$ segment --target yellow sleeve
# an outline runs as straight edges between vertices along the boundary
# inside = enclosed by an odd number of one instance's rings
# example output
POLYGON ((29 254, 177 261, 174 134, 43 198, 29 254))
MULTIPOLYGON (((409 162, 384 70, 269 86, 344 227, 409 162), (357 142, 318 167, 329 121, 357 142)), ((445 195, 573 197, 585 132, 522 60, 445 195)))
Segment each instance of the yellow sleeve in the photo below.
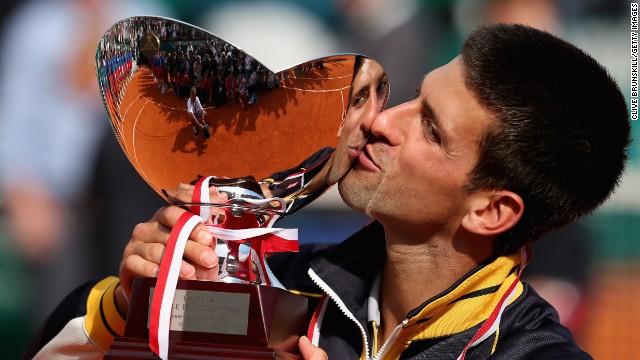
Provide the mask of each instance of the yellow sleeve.
POLYGON ((113 342, 116 336, 124 336, 125 321, 118 312, 115 305, 115 291, 119 283, 119 278, 111 276, 104 279, 96 284, 91 290, 87 300, 87 312, 84 323, 84 326, 88 336, 96 345, 104 351, 107 351, 113 342))

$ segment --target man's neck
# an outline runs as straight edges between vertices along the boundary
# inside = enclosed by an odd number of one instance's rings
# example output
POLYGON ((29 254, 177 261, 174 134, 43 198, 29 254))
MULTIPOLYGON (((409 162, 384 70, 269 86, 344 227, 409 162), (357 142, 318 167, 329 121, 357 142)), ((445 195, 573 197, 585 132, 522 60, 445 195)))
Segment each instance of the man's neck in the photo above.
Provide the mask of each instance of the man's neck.
POLYGON ((382 279, 380 301, 381 327, 378 340, 380 344, 384 343, 395 327, 403 321, 409 312, 427 300, 439 294, 490 256, 486 249, 478 249, 472 252, 468 249, 462 252, 453 245, 456 241, 434 237, 420 241, 407 241, 394 236, 385 229, 387 246, 387 257, 384 267, 382 279))

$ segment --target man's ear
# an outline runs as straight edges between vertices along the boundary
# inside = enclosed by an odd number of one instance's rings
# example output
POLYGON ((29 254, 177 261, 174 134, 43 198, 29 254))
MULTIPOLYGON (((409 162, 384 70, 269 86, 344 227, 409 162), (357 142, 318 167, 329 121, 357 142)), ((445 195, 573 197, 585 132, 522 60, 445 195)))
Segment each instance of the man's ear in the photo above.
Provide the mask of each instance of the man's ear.
POLYGON ((470 200, 468 211, 462 219, 462 226, 468 231, 475 234, 486 236, 494 236, 505 232, 515 226, 522 216, 524 209, 524 203, 522 199, 518 194, 504 190, 498 191, 481 191, 473 195, 470 200))

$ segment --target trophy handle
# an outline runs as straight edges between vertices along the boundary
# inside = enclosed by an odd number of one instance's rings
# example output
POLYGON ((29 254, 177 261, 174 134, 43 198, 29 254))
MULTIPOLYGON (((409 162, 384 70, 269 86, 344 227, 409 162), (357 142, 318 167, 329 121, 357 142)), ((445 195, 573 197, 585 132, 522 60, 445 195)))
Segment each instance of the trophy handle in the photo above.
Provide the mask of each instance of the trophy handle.
POLYGON ((218 281, 228 283, 250 283, 261 284, 260 277, 254 271, 252 252, 251 245, 251 241, 242 242, 229 240, 221 240, 227 247, 228 251, 219 272, 218 281), (252 277, 258 281, 251 281, 252 277))

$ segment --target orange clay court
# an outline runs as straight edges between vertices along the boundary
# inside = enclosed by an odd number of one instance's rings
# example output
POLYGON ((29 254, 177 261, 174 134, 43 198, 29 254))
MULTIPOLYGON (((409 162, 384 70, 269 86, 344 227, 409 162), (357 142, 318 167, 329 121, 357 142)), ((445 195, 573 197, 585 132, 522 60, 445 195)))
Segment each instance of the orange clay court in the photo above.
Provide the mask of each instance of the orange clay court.
POLYGON ((240 103, 231 102, 219 108, 203 104, 208 115, 206 120, 210 127, 211 137, 205 140, 202 132, 196 138, 186 111, 186 99, 179 98, 168 89, 165 95, 161 93, 151 74, 150 69, 144 65, 138 68, 127 88, 119 109, 120 119, 112 115, 112 123, 117 136, 129 159, 139 173, 158 193, 162 189, 174 189, 181 183, 189 183, 199 176, 238 177, 254 175, 258 180, 278 171, 293 167, 324 146, 336 146, 337 132, 347 100, 353 72, 353 56, 336 56, 325 62, 321 69, 315 67, 296 76, 292 70, 288 71, 289 77, 281 81, 280 86, 263 92, 256 104, 243 110, 240 103))

